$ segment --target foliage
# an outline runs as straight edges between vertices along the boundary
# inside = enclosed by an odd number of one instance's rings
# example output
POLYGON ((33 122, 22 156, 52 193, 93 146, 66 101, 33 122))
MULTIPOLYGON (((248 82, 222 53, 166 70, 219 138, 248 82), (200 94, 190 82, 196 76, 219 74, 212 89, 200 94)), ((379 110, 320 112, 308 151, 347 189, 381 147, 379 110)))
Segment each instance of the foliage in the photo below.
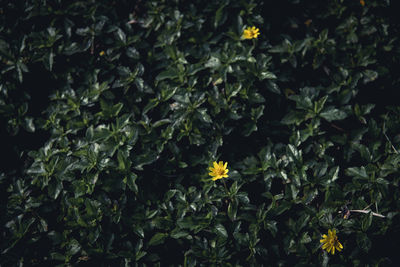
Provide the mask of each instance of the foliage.
POLYGON ((305 1, 292 0, 272 1, 138 1, 60 1, 27 0, 10 2, 0 7, 0 105, 3 156, 7 156, 0 173, 1 217, 0 266, 41 266, 204 266, 331 266, 394 265, 400 258, 388 248, 399 249, 399 179, 400 110, 395 93, 400 84, 397 71, 400 61, 399 30, 393 1, 305 1), (329 229, 335 229, 344 250, 331 255, 322 250, 319 240, 329 229), (214 161, 229 162, 229 177, 213 182, 207 172, 214 161), (254 26, 259 29, 259 36, 251 40, 243 39, 243 30, 254 26), (353 212, 367 207, 371 212, 353 212))

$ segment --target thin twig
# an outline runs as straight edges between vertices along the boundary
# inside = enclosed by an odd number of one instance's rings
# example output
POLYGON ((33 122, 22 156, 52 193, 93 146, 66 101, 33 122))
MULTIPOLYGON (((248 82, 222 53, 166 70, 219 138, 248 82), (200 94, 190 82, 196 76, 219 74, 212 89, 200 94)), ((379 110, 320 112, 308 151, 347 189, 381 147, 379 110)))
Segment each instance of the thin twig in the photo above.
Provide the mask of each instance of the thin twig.
POLYGON ((345 132, 345 130, 338 126, 332 123, 330 125, 334 128, 342 132, 345 132))
POLYGON ((393 145, 391 141, 387 135, 386 136, 385 122, 383 122, 383 133, 387 140, 390 144, 392 148, 395 152, 396 154, 400 154, 399 153, 393 145))
POLYGON ((378 213, 373 212, 370 210, 349 210, 350 212, 354 212, 367 214, 371 212, 372 215, 378 217, 383 218, 387 218, 383 215, 378 213))
POLYGON ((222 179, 223 183, 228 195, 229 195, 229 192, 226 185, 225 181, 223 179, 222 177, 222 179))
POLYGON ((370 213, 374 216, 382 218, 386 218, 387 217, 381 214, 377 213, 378 212, 378 210, 377 203, 375 203, 376 210, 377 212, 372 212, 372 210, 371 209, 367 210, 372 204, 372 203, 362 210, 349 210, 346 205, 343 210, 338 212, 339 214, 344 213, 343 217, 344 219, 348 219, 350 217, 351 213, 351 212, 360 213, 368 214, 370 213))

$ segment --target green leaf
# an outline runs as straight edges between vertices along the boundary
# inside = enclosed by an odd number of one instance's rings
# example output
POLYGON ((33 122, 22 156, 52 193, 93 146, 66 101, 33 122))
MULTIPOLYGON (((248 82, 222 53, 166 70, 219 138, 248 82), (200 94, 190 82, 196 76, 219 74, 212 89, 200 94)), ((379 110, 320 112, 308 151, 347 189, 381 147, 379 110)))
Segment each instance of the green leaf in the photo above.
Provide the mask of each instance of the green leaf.
POLYGON ((51 198, 56 199, 59 195, 62 189, 63 189, 63 185, 61 181, 55 180, 56 181, 51 181, 48 186, 48 193, 51 198))
POLYGON ((378 75, 379 74, 375 71, 371 70, 365 70, 363 73, 363 81, 364 83, 368 83, 377 79, 378 75))
POLYGON ((243 20, 241 16, 239 14, 236 18, 235 25, 236 23, 235 27, 236 25, 236 33, 240 36, 242 35, 243 27, 243 20))
POLYGON ((151 110, 159 104, 160 102, 157 98, 153 98, 153 100, 152 98, 144 108, 143 110, 143 114, 145 114, 149 111, 151 110))
MULTIPOLYGON (((313 105, 311 100, 310 97, 302 95, 290 95, 288 98, 295 101, 296 103, 296 108, 308 111, 312 110, 313 105)), ((317 103, 316 101, 315 105, 317 103)))
POLYGON ((280 95, 281 93, 281 92, 277 84, 274 82, 270 80, 267 80, 266 83, 267 89, 272 92, 280 95))
POLYGON ((228 238, 228 234, 225 228, 222 224, 218 224, 214 226, 214 230, 215 232, 218 236, 224 238, 222 239, 226 239, 228 238))
POLYGON ((140 55, 136 48, 132 47, 128 47, 130 48, 127 48, 126 53, 127 57, 134 59, 139 59, 140 57, 140 55))
POLYGON ((154 151, 148 151, 144 154, 143 154, 136 156, 133 160, 133 167, 139 170, 142 170, 144 165, 148 165, 152 163, 158 159, 158 153, 154 151))
POLYGON ((45 55, 43 60, 44 62, 44 64, 47 70, 52 71, 53 69, 54 58, 55 54, 54 55, 53 51, 48 52, 46 55, 45 55))
POLYGON ((148 244, 150 245, 148 246, 154 246, 159 245, 163 243, 164 243, 165 240, 168 235, 169 234, 163 233, 156 233, 150 240, 148 244))
POLYGON ((272 220, 270 221, 268 221, 264 224, 266 229, 269 230, 273 237, 275 237, 278 231, 277 224, 277 222, 272 220))
POLYGON ((171 232, 170 236, 175 239, 178 239, 183 238, 188 236, 189 234, 188 232, 177 229, 175 229, 171 232))
POLYGON ((235 221, 236 219, 237 212, 238 206, 236 201, 234 202, 230 202, 228 206, 228 215, 231 220, 231 221, 235 221))
POLYGON ((68 251, 66 252, 70 255, 74 255, 80 251, 81 249, 81 247, 79 243, 76 239, 73 239, 68 243, 67 248, 68 251))
POLYGON ((201 109, 197 109, 196 111, 202 121, 206 123, 212 123, 212 120, 209 114, 207 114, 207 109, 205 108, 199 108, 201 109))
POLYGON ((221 62, 219 58, 212 56, 211 56, 209 60, 205 63, 204 67, 208 68, 212 68, 215 69, 221 66, 221 62))
POLYGON ((124 32, 123 32, 119 27, 115 33, 115 35, 120 42, 125 43, 126 43, 126 36, 124 32))
POLYGON ((276 207, 275 211, 276 215, 279 215, 286 211, 290 209, 292 205, 291 203, 287 201, 283 201, 278 207, 276 207))
POLYGON ((259 78, 261 79, 259 80, 270 79, 277 79, 277 76, 271 72, 267 71, 263 71, 265 72, 261 72, 259 78))
POLYGON ((345 171, 346 175, 350 176, 357 177, 365 179, 368 179, 369 177, 366 172, 365 167, 361 166, 363 167, 355 167, 347 168, 345 171))
MULTIPOLYGON (((261 94, 257 93, 253 93, 248 95, 250 101, 254 103, 264 103, 265 101, 265 99, 261 94)), ((261 106, 256 109, 263 109, 264 107, 264 106, 261 106)), ((255 110, 253 107, 252 110, 254 112, 253 110, 255 110)))
POLYGON ((217 10, 215 14, 214 26, 215 30, 218 26, 220 26, 221 21, 223 16, 226 15, 226 12, 223 12, 225 5, 221 5, 217 10))
POLYGON ((173 86, 175 87, 170 86, 166 86, 168 87, 162 89, 161 92, 161 97, 162 101, 165 101, 171 98, 175 93, 178 89, 180 87, 173 86))
MULTIPOLYGON (((102 141, 106 141, 110 136, 111 138, 112 132, 104 125, 99 125, 98 127, 94 129, 93 135, 93 139, 90 141, 97 142, 102 141)), ((89 134, 90 136, 90 133, 89 134)))
POLYGON ((251 121, 249 122, 248 122, 244 124, 242 134, 247 137, 248 136, 253 132, 257 130, 257 126, 255 122, 251 121))
POLYGON ((163 71, 156 76, 155 79, 158 83, 159 82, 163 80, 170 79, 174 79, 180 76, 177 69, 171 67, 164 71, 163 71))
POLYGON ((330 122, 331 121, 338 120, 342 120, 346 118, 347 116, 347 114, 345 112, 332 107, 328 108, 324 110, 326 111, 321 112, 320 115, 320 116, 330 122))
POLYGON ((314 103, 314 112, 317 114, 322 110, 325 104, 325 103, 328 98, 327 94, 326 96, 323 97, 314 103))
POLYGON ((192 76, 190 75, 194 75, 198 72, 204 69, 205 69, 205 68, 204 64, 200 63, 195 63, 197 64, 190 64, 187 69, 187 75, 192 76))
POLYGON ((45 174, 46 172, 45 168, 43 164, 43 163, 36 162, 32 164, 32 165, 27 171, 28 174, 34 174, 38 175, 45 174))
POLYGON ((368 212, 370 213, 364 215, 362 221, 361 227, 362 231, 366 232, 370 226, 371 226, 373 217, 372 212, 368 212))
POLYGON ((58 261, 65 261, 65 256, 63 254, 56 252, 52 252, 51 254, 50 252, 51 259, 58 261))
POLYGON ((138 193, 138 187, 135 182, 137 178, 137 175, 136 174, 131 172, 126 178, 126 183, 131 191, 135 193, 138 193))
POLYGON ((123 104, 122 103, 118 103, 114 105, 113 105, 111 109, 111 115, 115 117, 118 115, 121 110, 123 106, 123 104))
POLYGON ((148 252, 142 251, 140 251, 136 253, 136 255, 135 260, 138 261, 143 257, 148 254, 146 253, 148 252))
POLYGON ((25 117, 25 120, 24 127, 27 131, 31 133, 35 132, 35 126, 33 120, 33 118, 29 117, 25 117))
POLYGON ((144 236, 144 231, 142 227, 138 225, 134 225, 133 228, 133 232, 141 238, 143 239, 145 235, 144 236))
POLYGON ((169 119, 163 119, 161 120, 156 121, 153 125, 152 124, 153 128, 161 127, 160 126, 171 123, 171 120, 169 119))
POLYGON ((156 216, 159 211, 156 209, 154 210, 147 210, 145 215, 146 219, 151 219, 155 216, 156 216))
POLYGON ((305 115, 307 115, 303 112, 293 111, 290 111, 289 113, 285 115, 281 121, 282 124, 289 125, 294 124, 298 125, 305 119, 305 115))
POLYGON ((302 237, 300 239, 300 243, 304 244, 308 244, 308 243, 312 242, 312 240, 308 233, 306 232, 305 231, 302 235, 302 237))
POLYGON ((367 234, 363 233, 358 233, 357 236, 357 243, 358 247, 362 249, 364 252, 368 252, 370 250, 371 246, 371 240, 368 238, 367 234))

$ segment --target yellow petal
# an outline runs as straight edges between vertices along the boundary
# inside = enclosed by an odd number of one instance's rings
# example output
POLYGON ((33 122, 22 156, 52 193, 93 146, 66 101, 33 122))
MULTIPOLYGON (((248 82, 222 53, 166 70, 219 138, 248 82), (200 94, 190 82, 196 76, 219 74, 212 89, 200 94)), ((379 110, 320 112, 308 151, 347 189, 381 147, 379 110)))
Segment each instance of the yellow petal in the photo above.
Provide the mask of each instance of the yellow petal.
POLYGON ((329 253, 331 251, 331 247, 327 247, 326 251, 329 253))
POLYGON ((213 163, 214 168, 217 169, 218 168, 218 164, 215 160, 213 163))
POLYGON ((224 169, 228 168, 227 167, 227 161, 224 165, 224 169))

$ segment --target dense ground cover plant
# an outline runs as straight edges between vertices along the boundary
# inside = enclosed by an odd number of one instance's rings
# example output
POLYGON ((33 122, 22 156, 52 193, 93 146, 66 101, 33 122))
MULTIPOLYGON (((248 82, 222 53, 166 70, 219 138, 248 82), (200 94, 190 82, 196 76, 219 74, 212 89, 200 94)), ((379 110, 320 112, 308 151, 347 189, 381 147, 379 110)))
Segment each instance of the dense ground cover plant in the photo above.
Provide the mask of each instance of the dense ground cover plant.
POLYGON ((140 1, 49 1, 29 0, 8 2, 0 7, 0 106, 3 156, 8 156, 0 171, 1 220, 0 264, 6 266, 90 266, 97 264, 106 266, 395 266, 398 261, 399 210, 400 110, 396 97, 400 80, 397 73, 400 59, 396 6, 390 1, 295 1, 140 1))

